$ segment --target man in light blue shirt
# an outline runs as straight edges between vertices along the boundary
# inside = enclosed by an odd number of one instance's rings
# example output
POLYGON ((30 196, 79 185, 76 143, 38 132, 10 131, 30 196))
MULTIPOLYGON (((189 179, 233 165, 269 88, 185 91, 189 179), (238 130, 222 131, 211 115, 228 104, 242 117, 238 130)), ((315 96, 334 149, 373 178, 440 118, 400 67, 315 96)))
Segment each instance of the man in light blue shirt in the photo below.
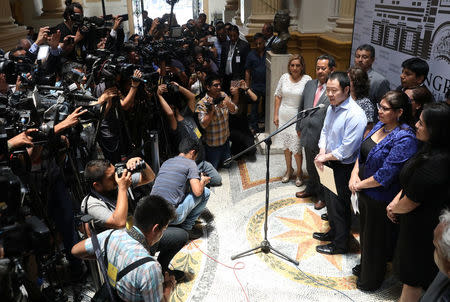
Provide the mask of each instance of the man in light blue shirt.
POLYGON ((315 159, 315 164, 319 169, 323 169, 323 165, 326 164, 333 169, 338 196, 329 190, 325 188, 325 199, 327 206, 330 229, 327 233, 314 232, 313 238, 323 241, 331 241, 331 243, 323 245, 319 245, 315 248, 319 253, 332 254, 343 254, 347 252, 350 235, 351 218, 350 201, 350 191, 347 185, 349 180, 354 163, 357 158, 367 121, 364 111, 349 97, 350 83, 347 73, 343 72, 334 72, 330 76, 327 82, 326 91, 331 106, 328 107, 318 145, 320 150, 315 159))

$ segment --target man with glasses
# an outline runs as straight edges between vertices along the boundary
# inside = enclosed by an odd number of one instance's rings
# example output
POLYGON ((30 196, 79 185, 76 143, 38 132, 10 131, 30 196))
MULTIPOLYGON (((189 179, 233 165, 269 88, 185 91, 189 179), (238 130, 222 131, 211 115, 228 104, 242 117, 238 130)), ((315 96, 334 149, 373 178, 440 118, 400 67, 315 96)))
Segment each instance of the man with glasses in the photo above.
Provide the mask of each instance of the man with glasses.
MULTIPOLYGON (((212 74, 206 78, 205 83, 207 91, 207 94, 197 103, 195 111, 198 115, 198 119, 202 128, 206 131, 204 136, 206 144, 205 148, 206 154, 206 160, 212 164, 216 170, 223 161, 231 156, 229 140, 229 136, 230 134, 228 121, 230 113, 234 115, 237 111, 237 107, 225 93, 221 91, 221 82, 219 76, 212 74)), ((224 167, 228 168, 228 164, 224 167)))
POLYGON ((343 254, 347 253, 350 236, 351 219, 350 200, 351 194, 348 185, 352 169, 357 158, 364 131, 367 124, 367 119, 364 112, 358 104, 350 98, 350 81, 346 72, 334 72, 330 76, 327 82, 326 91, 331 106, 328 107, 320 137, 319 144, 320 150, 314 161, 317 168, 323 170, 324 164, 332 168, 338 195, 326 188, 324 193, 327 206, 330 229, 328 232, 324 233, 317 232, 313 233, 313 238, 322 241, 331 241, 331 243, 317 246, 316 248, 317 252, 327 254, 343 254))

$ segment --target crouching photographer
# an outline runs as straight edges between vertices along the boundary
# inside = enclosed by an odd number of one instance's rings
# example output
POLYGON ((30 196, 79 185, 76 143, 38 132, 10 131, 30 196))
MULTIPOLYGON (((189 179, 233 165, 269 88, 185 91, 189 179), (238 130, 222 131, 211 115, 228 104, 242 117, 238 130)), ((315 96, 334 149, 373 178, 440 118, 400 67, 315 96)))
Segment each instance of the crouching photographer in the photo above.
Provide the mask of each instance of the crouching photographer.
MULTIPOLYGON (((98 235, 99 246, 105 255, 105 264, 108 268, 109 283, 113 285, 113 295, 116 296, 116 301, 169 301, 172 292, 176 284, 175 277, 170 275, 151 255, 150 249, 157 243, 162 244, 164 237, 168 231, 168 223, 175 216, 173 207, 160 197, 154 196, 149 196, 143 198, 138 204, 133 217, 134 226, 129 229, 106 231, 98 235), (124 269, 132 269, 121 278, 124 269), (114 271, 118 274, 111 274, 110 271, 114 271)), ((73 255, 87 259, 93 259, 95 253, 99 252, 94 248, 93 241, 89 238, 75 245, 72 250, 73 255)), ((104 300, 110 301, 106 296, 104 300)))
MULTIPOLYGON (((108 160, 95 160, 91 161, 86 165, 85 172, 85 178, 90 186, 90 193, 82 200, 81 209, 83 213, 91 215, 94 219, 94 224, 97 231, 102 231, 108 229, 120 229, 126 227, 131 228, 131 222, 129 212, 130 205, 129 198, 130 187, 133 188, 147 184, 155 179, 155 175, 151 168, 139 157, 135 157, 128 160, 126 164, 120 163, 113 166, 108 160)), ((163 271, 168 271, 168 266, 171 260, 178 251, 186 244, 188 237, 187 233, 182 229, 174 227, 169 227, 162 237, 159 243, 152 248, 152 253, 160 251, 158 259, 163 271)), ((178 271, 170 271, 171 274, 175 274, 177 279, 182 279, 185 273, 178 271)), ((153 213, 145 213, 149 215, 153 215, 153 213)))

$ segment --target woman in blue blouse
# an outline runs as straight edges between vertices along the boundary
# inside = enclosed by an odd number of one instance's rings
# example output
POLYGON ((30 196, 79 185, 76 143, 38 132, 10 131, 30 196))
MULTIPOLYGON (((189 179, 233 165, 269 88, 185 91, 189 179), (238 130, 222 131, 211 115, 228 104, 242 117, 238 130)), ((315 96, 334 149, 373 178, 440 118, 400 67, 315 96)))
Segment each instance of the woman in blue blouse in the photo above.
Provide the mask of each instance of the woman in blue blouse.
POLYGON ((391 259, 394 243, 393 237, 394 231, 394 224, 386 217, 386 206, 400 190, 399 173, 405 162, 417 152, 417 141, 413 130, 410 125, 412 121, 411 108, 406 94, 398 91, 390 91, 384 95, 381 101, 378 105, 379 121, 362 142, 359 159, 355 163, 348 186, 353 193, 358 192, 360 221, 361 264, 353 268, 353 273, 358 276, 357 287, 362 290, 373 291, 379 288, 383 282, 386 269, 386 263, 391 259))

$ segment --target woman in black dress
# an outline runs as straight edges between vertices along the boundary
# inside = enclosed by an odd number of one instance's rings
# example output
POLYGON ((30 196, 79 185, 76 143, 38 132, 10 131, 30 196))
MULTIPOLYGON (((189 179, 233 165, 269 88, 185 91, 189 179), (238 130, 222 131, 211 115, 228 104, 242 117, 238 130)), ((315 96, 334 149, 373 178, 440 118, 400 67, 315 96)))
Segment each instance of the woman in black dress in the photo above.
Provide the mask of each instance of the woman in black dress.
POLYGON ((373 291, 379 288, 384 280, 387 262, 392 260, 392 256, 395 243, 394 238, 395 226, 386 216, 386 206, 400 190, 399 174, 403 166, 417 151, 417 140, 411 125, 412 117, 408 98, 405 93, 397 91, 390 91, 384 95, 378 106, 379 121, 369 133, 362 143, 359 158, 355 163, 349 183, 349 189, 354 193, 359 191, 360 229, 361 264, 354 267, 352 272, 359 277, 357 281, 357 288, 362 290, 373 291))
POLYGON ((432 103, 425 107, 416 126, 416 138, 424 143, 421 150, 406 163, 400 174, 400 181, 402 190, 387 207, 387 215, 391 220, 400 224, 400 229, 394 261, 394 269, 403 283, 403 287, 400 302, 418 301, 424 289, 428 287, 438 271, 433 259, 434 248, 433 243, 433 231, 438 223, 438 218, 441 210, 449 205, 450 157, 450 106, 444 103, 432 103))

